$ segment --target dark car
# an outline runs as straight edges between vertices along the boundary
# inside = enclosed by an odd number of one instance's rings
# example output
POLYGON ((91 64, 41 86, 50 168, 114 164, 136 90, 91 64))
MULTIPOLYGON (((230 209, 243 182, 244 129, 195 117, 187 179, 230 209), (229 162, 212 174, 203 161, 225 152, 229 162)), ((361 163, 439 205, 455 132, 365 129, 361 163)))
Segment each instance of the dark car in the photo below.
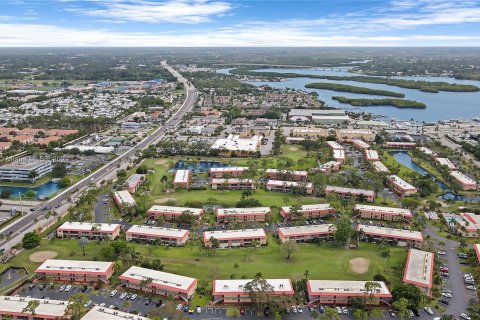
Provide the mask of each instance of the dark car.
POLYGON ((450 304, 450 300, 444 297, 440 300, 438 301, 443 304, 448 305, 450 304))
POLYGON ((412 308, 411 310, 416 317, 420 317, 420 313, 419 313, 418 309, 412 308))
POLYGON ((266 307, 264 310, 264 314, 267 318, 269 316, 270 312, 269 307, 266 307))
POLYGON ((85 293, 88 289, 88 287, 87 286, 83 286, 81 290, 82 293, 85 293))
POLYGON ((188 305, 184 305, 182 309, 184 313, 185 312, 188 312, 189 310, 189 306, 188 305))
POLYGON ((163 301, 162 300, 158 300, 155 304, 156 307, 161 307, 163 303, 163 301))
POLYGON ((246 314, 246 311, 244 307, 241 307, 240 310, 240 315, 242 315, 242 316, 246 314))
POLYGON ((151 304, 152 303, 152 299, 149 298, 145 300, 144 304, 147 306, 151 304))
POLYGON ((33 283, 29 285, 28 289, 31 290, 35 288, 37 286, 33 283))
POLYGON ((48 286, 45 284, 43 284, 39 286, 39 290, 42 291, 48 286))

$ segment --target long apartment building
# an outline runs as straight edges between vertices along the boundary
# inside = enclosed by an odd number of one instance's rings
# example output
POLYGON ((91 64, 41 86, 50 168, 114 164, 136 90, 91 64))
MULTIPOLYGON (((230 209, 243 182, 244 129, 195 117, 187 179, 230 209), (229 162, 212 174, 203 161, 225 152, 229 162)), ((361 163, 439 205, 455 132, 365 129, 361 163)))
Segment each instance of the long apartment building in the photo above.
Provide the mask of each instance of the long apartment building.
POLYGON ((434 271, 434 255, 432 252, 428 252, 414 249, 409 249, 406 264, 404 271, 403 280, 404 283, 409 283, 414 285, 420 289, 422 293, 430 297, 432 296, 433 279, 434 271))
POLYGON ((480 265, 480 244, 473 244, 473 247, 477 257, 478 262, 480 265))
POLYGON ((160 271, 134 266, 132 266, 119 277, 119 280, 128 288, 163 296, 171 296, 176 299, 180 299, 188 302, 194 294, 197 286, 198 279, 188 277, 160 271))
POLYGON ((416 143, 412 142, 385 142, 382 146, 388 149, 411 149, 415 147, 416 145, 416 143))
POLYGON ((414 194, 418 192, 417 188, 412 185, 399 177, 395 175, 389 175, 386 180, 388 185, 391 189, 394 192, 399 196, 403 197, 404 196, 409 196, 414 194))
POLYGON ((9 319, 14 320, 36 320, 69 319, 65 317, 68 305, 68 301, 21 297, 17 296, 0 296, 0 319, 3 320, 9 319), (35 309, 33 314, 27 307, 30 301, 38 301, 38 305, 35 309))
POLYGON ((217 222, 251 222, 255 221, 257 222, 261 222, 265 221, 266 215, 271 213, 271 209, 268 207, 254 207, 252 208, 217 208, 216 211, 217 222))
POLYGON ((87 312, 81 319, 82 320, 140 320, 149 320, 151 319, 141 316, 121 311, 116 309, 112 309, 105 307, 95 306, 87 312))
POLYGON ((123 190, 119 191, 116 191, 112 193, 112 195, 114 202, 120 210, 123 210, 124 205, 125 206, 132 206, 136 205, 136 202, 128 190, 123 190))
POLYGON ((142 184, 144 183, 145 179, 145 175, 143 174, 132 174, 126 181, 125 186, 127 190, 131 193, 135 193, 142 184))
POLYGON ((204 211, 203 209, 197 208, 181 207, 171 206, 153 205, 147 212, 148 216, 152 219, 158 220, 161 216, 166 220, 177 220, 182 214, 186 212, 192 214, 199 220, 204 211))
POLYGON ((364 299, 366 304, 378 305, 390 302, 392 298, 392 296, 388 288, 384 282, 376 281, 371 281, 378 284, 378 288, 372 293, 366 291, 365 285, 367 281, 330 280, 307 280, 307 285, 308 299, 310 304, 330 305, 350 305, 352 301, 352 298, 359 298, 364 299))
POLYGON ((71 260, 48 259, 35 270, 37 277, 41 279, 50 278, 54 281, 63 282, 79 282, 92 283, 101 282, 108 283, 108 279, 112 276, 113 272, 114 262, 89 261, 71 260))
MULTIPOLYGON (((336 211, 331 205, 327 203, 328 204, 320 204, 304 205, 300 206, 299 211, 304 219, 311 219, 322 218, 335 213, 336 211)), ((300 218, 292 215, 292 206, 285 206, 280 208, 280 214, 284 220, 295 220, 300 218)))
POLYGON ((459 171, 452 171, 451 170, 450 175, 462 188, 462 190, 477 190, 478 185, 476 181, 459 171))
POLYGON ((35 158, 31 157, 25 157, 6 164, 0 166, 0 181, 15 182, 25 182, 32 183, 41 178, 46 176, 52 172, 52 164, 50 160, 39 160, 35 158))
POLYGON ((457 167, 450 159, 446 158, 437 157, 436 159, 435 157, 435 161, 439 166, 443 166, 447 167, 450 170, 456 170, 457 168, 457 167))
POLYGON ((228 174, 235 177, 242 175, 247 169, 248 171, 248 167, 240 167, 236 166, 234 167, 225 167, 213 168, 209 169, 209 176, 212 178, 221 178, 226 174, 228 174))
POLYGON ((187 191, 190 187, 190 177, 191 173, 190 170, 185 170, 178 169, 175 173, 173 183, 175 189, 187 189, 187 191))
POLYGON ((366 160, 371 161, 379 161, 380 159, 380 157, 377 151, 376 150, 368 149, 364 151, 365 156, 366 160))
POLYGON ((267 236, 264 229, 258 228, 256 229, 227 230, 213 231, 203 231, 203 242, 206 247, 211 247, 210 239, 213 238, 217 239, 219 242, 219 247, 222 248, 252 246, 255 242, 259 245, 267 245, 267 236))
POLYGON ((132 241, 156 243, 167 246, 184 246, 187 241, 188 241, 190 232, 189 230, 170 228, 158 227, 147 225, 134 225, 126 231, 126 241, 132 241))
POLYGON ((364 129, 337 129, 336 132, 336 137, 338 141, 350 141, 354 139, 360 139, 364 141, 373 142, 375 139, 376 134, 373 131, 364 129))
POLYGON ((338 161, 329 161, 325 163, 321 165, 320 165, 318 169, 319 169, 321 173, 328 174, 334 171, 338 171, 340 168, 342 164, 342 162, 338 161))
POLYGON ((359 224, 356 228, 357 231, 363 231, 364 235, 363 240, 370 242, 381 242, 383 241, 387 243, 394 244, 405 247, 413 247, 420 248, 423 242, 423 234, 419 231, 413 231, 409 230, 384 227, 373 226, 369 225, 359 224))
MULTIPOLYGON (((253 279, 231 279, 227 280, 213 280, 213 304, 246 304, 252 302, 249 293, 244 287, 253 279)), ((270 289, 270 293, 276 295, 284 295, 293 299, 294 294, 294 290, 290 279, 265 279, 270 289)))
POLYGON ((210 184, 212 190, 224 189, 225 190, 253 190, 256 188, 254 180, 250 179, 228 178, 230 179, 218 178, 213 178, 215 179, 211 179, 210 184))
POLYGON ((390 172, 388 168, 380 161, 372 161, 371 164, 375 172, 382 173, 388 173, 390 172))
POLYGON ((462 236, 472 238, 478 238, 480 235, 480 216, 473 213, 465 212, 460 213, 461 219, 457 219, 457 232, 461 234, 462 236))
POLYGON ((266 184, 266 189, 269 191, 273 191, 291 193, 304 193, 308 195, 313 193, 313 184, 306 182, 287 181, 277 180, 268 180, 266 184))
POLYGON ((89 239, 93 239, 98 240, 104 239, 113 240, 120 235, 121 224, 96 223, 81 222, 64 222, 61 226, 57 228, 56 233, 57 237, 62 238, 78 238, 85 237, 89 239))
POLYGON ((316 239, 320 240, 325 241, 333 240, 336 230, 334 224, 320 224, 318 225, 295 226, 293 227, 282 227, 278 228, 278 232, 279 238, 282 243, 289 241, 300 242, 298 243, 309 242, 313 241, 316 239))
POLYGON ((267 178, 269 179, 278 180, 299 181, 307 181, 308 179, 308 172, 306 171, 285 170, 271 169, 267 169, 265 172, 267 178))
POLYGON ((362 200, 368 202, 374 202, 376 198, 376 195, 374 191, 368 190, 351 188, 332 186, 326 186, 325 191, 326 194, 332 193, 337 194, 340 198, 345 199, 349 199, 353 197, 356 201, 360 201, 362 200))
POLYGON ((360 139, 352 139, 351 141, 354 146, 359 150, 367 150, 371 148, 370 144, 369 144, 364 141, 360 139))
POLYGON ((356 204, 354 208, 354 212, 358 213, 361 218, 368 219, 372 219, 390 221, 412 221, 413 216, 411 211, 408 209, 388 207, 356 204))

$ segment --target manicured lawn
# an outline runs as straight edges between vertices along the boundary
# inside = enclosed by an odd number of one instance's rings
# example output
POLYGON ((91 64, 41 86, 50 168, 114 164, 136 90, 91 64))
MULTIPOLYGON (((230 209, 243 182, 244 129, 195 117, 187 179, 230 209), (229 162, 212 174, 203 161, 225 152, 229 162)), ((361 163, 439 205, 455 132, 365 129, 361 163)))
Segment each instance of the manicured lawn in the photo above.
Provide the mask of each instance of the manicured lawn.
MULTIPOLYGON (((165 265, 165 271, 198 278, 209 282, 213 279, 229 279, 233 273, 237 279, 243 276, 249 278, 253 277, 256 273, 261 272, 265 278, 289 278, 297 280, 303 278, 305 270, 309 270, 311 279, 370 280, 378 272, 384 273, 384 260, 379 254, 380 250, 378 245, 362 243, 359 250, 350 250, 331 244, 314 245, 310 244, 300 245, 300 249, 290 260, 286 259, 284 254, 274 240, 270 237, 268 246, 257 248, 246 261, 245 254, 248 250, 241 248, 218 250, 215 255, 207 256, 204 252, 200 253, 197 247, 188 245, 182 248, 170 248, 158 246, 139 244, 133 244, 136 250, 143 256, 150 259, 156 257, 160 258, 165 265), (349 265, 349 260, 358 257, 365 258, 370 261, 368 272, 364 274, 357 274, 351 271, 349 265), (234 268, 235 263, 239 263, 239 269, 234 268)), ((99 245, 92 242, 85 248, 86 256, 82 256, 82 251, 75 240, 42 240, 41 247, 21 252, 9 265, 22 266, 31 272, 40 264, 29 261, 29 256, 36 251, 51 250, 58 252, 57 259, 84 260, 103 260, 100 254, 100 249, 108 242, 103 242, 99 245), (76 255, 70 255, 73 250, 76 255)), ((401 280, 394 278, 390 267, 404 263, 406 252, 405 248, 390 247, 391 258, 387 262, 386 275, 394 284, 401 280)))
POLYGON ((295 161, 297 161, 300 159, 306 158, 308 152, 307 152, 303 146, 295 145, 282 145, 281 148, 281 156, 290 158, 291 159, 295 161))

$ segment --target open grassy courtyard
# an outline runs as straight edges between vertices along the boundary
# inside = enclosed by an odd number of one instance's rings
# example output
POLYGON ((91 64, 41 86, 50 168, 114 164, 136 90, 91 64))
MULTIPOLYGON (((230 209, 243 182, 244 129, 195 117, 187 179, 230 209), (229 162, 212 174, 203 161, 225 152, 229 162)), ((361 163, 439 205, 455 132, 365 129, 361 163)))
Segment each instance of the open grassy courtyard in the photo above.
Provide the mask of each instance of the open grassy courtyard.
MULTIPOLYGON (((159 258, 165 266, 165 271, 198 278, 209 282, 213 279, 229 279, 233 274, 237 278, 245 277, 250 278, 260 271, 265 278, 290 278, 296 280, 301 279, 304 275, 305 270, 309 271, 311 279, 371 280, 375 274, 382 273, 394 284, 400 281, 390 267, 403 264, 405 260, 407 252, 404 248, 394 247, 389 247, 391 256, 387 261, 385 270, 385 260, 380 255, 379 245, 362 243, 359 250, 348 250, 342 247, 331 244, 303 244, 290 260, 286 259, 285 253, 280 250, 274 239, 270 237, 268 246, 255 249, 250 254, 246 255, 248 249, 240 248, 217 250, 215 254, 209 256, 204 252, 200 252, 197 246, 169 247, 132 243, 138 253, 146 259, 159 258), (368 267, 361 275, 351 270, 351 259, 360 258, 369 262, 368 267), (234 268, 236 262, 240 267, 234 268)), ((88 260, 104 260, 99 251, 109 242, 103 242, 99 244, 92 242, 85 247, 86 256, 82 256, 82 251, 75 240, 42 240, 40 247, 22 252, 14 259, 8 265, 25 267, 31 274, 40 263, 32 262, 30 256, 34 253, 41 251, 52 251, 58 253, 55 259, 88 260)))

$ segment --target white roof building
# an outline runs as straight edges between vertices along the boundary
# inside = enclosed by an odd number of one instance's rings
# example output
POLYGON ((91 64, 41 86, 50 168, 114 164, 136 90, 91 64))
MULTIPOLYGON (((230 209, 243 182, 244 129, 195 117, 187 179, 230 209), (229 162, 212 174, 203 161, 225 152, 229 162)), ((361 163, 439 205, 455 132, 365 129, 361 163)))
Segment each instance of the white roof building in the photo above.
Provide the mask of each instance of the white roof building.
POLYGON ((434 255, 432 252, 428 252, 414 249, 410 249, 408 254, 406 266, 404 271, 403 282, 412 284, 423 287, 431 288, 433 284, 434 264, 434 255))
POLYGON ((126 232, 127 236, 129 234, 143 235, 155 237, 168 238, 181 239, 189 235, 189 231, 183 229, 169 228, 159 227, 147 225, 132 225, 126 232))
POLYGON ((344 147, 335 141, 326 141, 327 145, 333 150, 344 150, 344 147))
POLYGON ((399 208, 390 207, 378 206, 365 205, 361 204, 356 204, 354 208, 354 210, 361 211, 365 211, 377 213, 381 214, 400 215, 404 217, 404 218, 408 220, 412 218, 412 213, 409 209, 399 208))
POLYGON ((173 183, 187 183, 189 182, 190 170, 176 170, 173 183))
POLYGON ((226 138, 217 139, 211 147, 211 149, 225 150, 232 151, 237 151, 256 152, 258 149, 261 142, 262 138, 261 136, 255 135, 250 138, 242 138, 238 135, 231 134, 226 138))
POLYGON ((100 146, 95 146, 77 145, 70 145, 63 148, 64 150, 79 149, 80 152, 93 151, 96 153, 101 154, 106 154, 111 153, 114 151, 114 147, 110 146, 106 147, 100 146))
POLYGON ((449 168, 447 169, 453 170, 457 169, 457 167, 450 159, 446 158, 435 158, 436 162, 441 166, 445 166, 449 168))
POLYGON ((389 169, 380 161, 373 161, 372 163, 373 167, 376 172, 383 172, 388 173, 389 171, 389 169))
POLYGON ((170 206, 154 205, 146 212, 151 213, 157 213, 155 212, 162 213, 177 214, 181 214, 186 211, 189 211, 192 215, 196 216, 200 216, 203 212, 203 209, 197 208, 184 207, 170 206))
POLYGON ((368 149, 369 150, 365 150, 365 155, 367 160, 372 161, 378 161, 380 158, 378 152, 376 150, 368 149))
POLYGON ((197 283, 197 279, 188 277, 165 272, 134 266, 132 266, 118 278, 122 280, 137 281, 139 282, 143 280, 150 279, 152 280, 150 285, 170 288, 177 291, 188 291, 197 283))
POLYGON ((476 181, 467 176, 461 172, 459 171, 452 171, 451 173, 450 171, 450 175, 461 183, 465 185, 475 185, 476 183, 476 181))
POLYGON ((58 230, 79 231, 90 231, 94 230, 98 232, 102 232, 109 233, 116 231, 120 226, 120 224, 97 223, 83 222, 66 222, 56 229, 58 230))
POLYGON ((68 305, 68 301, 54 300, 49 300, 32 298, 8 296, 0 296, 0 318, 5 319, 1 315, 11 315, 15 317, 12 319, 19 319, 22 317, 26 317, 21 319, 33 319, 33 317, 41 319, 59 319, 64 317, 68 305), (38 306, 35 310, 35 316, 29 311, 24 311, 30 301, 36 301, 40 302, 38 306), (15 318, 16 315, 19 318, 15 318))
MULTIPOLYGON (((245 292, 245 285, 253 280, 251 279, 234 279, 232 280, 214 280, 213 285, 213 295, 220 295, 237 294, 240 292, 245 292)), ((292 284, 290 279, 265 279, 267 283, 271 286, 274 294, 293 294, 294 292, 292 284)))
POLYGON ((278 228, 278 233, 286 237, 296 236, 309 235, 326 234, 335 233, 336 227, 332 224, 320 224, 316 225, 308 225, 288 227, 282 227, 278 228))
MULTIPOLYGON (((300 211, 304 212, 313 211, 329 210, 333 210, 333 207, 328 203, 322 203, 324 204, 320 204, 302 205, 300 207, 300 211)), ((291 211, 291 206, 285 206, 280 208, 280 209, 286 213, 290 213, 291 211)))
MULTIPOLYGON (((308 280, 307 285, 308 293, 311 295, 323 295, 327 296, 334 295, 340 295, 347 294, 350 296, 365 296, 370 294, 365 291, 365 283, 368 281, 360 281, 338 280, 308 280)), ((381 297, 391 297, 391 294, 384 282, 376 281, 380 286, 374 296, 381 297)))
POLYGON ((41 272, 50 273, 54 272, 63 273, 78 273, 82 274, 84 273, 105 274, 109 272, 113 266, 113 262, 92 261, 70 260, 48 259, 38 267, 35 272, 41 272))
POLYGON ((251 229, 231 230, 209 231, 205 231, 203 234, 203 238, 207 240, 211 238, 211 237, 215 238, 219 240, 232 240, 237 239, 260 238, 267 238, 265 231, 261 228, 256 229, 251 229))
POLYGON ((143 317, 138 315, 123 312, 119 310, 107 308, 106 307, 94 306, 86 315, 80 319, 83 320, 150 320, 150 318, 143 317))
POLYGON ((122 191, 117 191, 113 192, 113 196, 115 201, 119 204, 135 205, 136 203, 135 199, 132 196, 129 191, 125 190, 120 190, 122 191))
POLYGON ((419 152, 420 151, 426 155, 428 155, 432 156, 436 155, 436 153, 430 149, 425 147, 418 147, 419 152))
POLYGON ((405 240, 419 241, 423 241, 423 236, 420 231, 416 231, 400 229, 390 228, 386 227, 382 227, 359 224, 357 226, 357 230, 363 230, 364 233, 368 235, 391 238, 395 238, 405 240))
POLYGON ((268 207, 252 207, 250 208, 218 208, 217 211, 217 215, 222 215, 226 216, 231 215, 251 215, 262 214, 266 214, 271 212, 271 209, 268 207))

